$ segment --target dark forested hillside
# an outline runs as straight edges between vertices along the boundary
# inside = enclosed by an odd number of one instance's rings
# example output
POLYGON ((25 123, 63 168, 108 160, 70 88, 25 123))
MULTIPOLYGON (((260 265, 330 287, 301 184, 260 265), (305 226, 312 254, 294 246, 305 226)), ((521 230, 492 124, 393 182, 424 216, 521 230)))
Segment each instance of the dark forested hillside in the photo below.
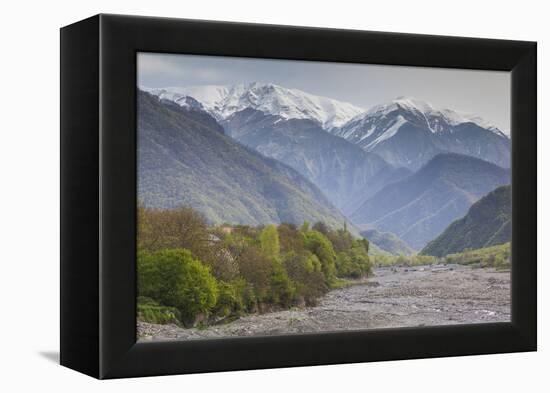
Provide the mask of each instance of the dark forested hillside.
POLYGON ((472 157, 456 154, 442 154, 435 157, 416 173, 400 181, 388 185, 367 201, 350 217, 356 225, 368 224, 379 230, 393 232, 415 249, 421 249, 431 240, 444 230, 451 222, 465 214, 470 206, 489 191, 510 182, 510 171, 491 163, 472 157))
POLYGON ((323 221, 333 226, 342 226, 345 219, 322 194, 317 187, 294 170, 284 164, 265 157, 241 145, 225 134, 222 128, 215 119, 203 111, 182 108, 171 102, 163 101, 145 92, 139 92, 138 109, 138 187, 139 197, 144 206, 167 209, 183 205, 190 206, 202 213, 210 223, 218 224, 224 222, 239 223, 253 225, 284 222, 295 223, 323 221))
POLYGON ((455 221, 440 235, 426 246, 421 252, 422 254, 442 257, 449 254, 461 252, 467 249, 477 249, 506 243, 511 241, 511 187, 507 185, 496 189, 488 194, 472 205, 467 214, 462 218, 455 221))

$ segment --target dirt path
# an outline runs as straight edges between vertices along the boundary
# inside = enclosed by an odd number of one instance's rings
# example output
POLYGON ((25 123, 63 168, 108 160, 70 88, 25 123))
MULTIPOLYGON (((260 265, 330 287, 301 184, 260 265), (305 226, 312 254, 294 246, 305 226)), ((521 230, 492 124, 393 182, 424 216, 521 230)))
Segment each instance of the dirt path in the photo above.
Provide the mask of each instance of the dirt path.
POLYGON ((316 307, 289 310, 259 315, 250 315, 224 325, 212 326, 205 329, 185 329, 172 325, 157 325, 138 322, 138 333, 140 340, 191 339, 236 336, 269 335, 344 330, 355 330, 377 328, 494 322, 510 321, 510 272, 498 272, 493 269, 477 269, 456 265, 447 266, 430 266, 410 268, 375 268, 375 275, 366 283, 329 292, 316 307))

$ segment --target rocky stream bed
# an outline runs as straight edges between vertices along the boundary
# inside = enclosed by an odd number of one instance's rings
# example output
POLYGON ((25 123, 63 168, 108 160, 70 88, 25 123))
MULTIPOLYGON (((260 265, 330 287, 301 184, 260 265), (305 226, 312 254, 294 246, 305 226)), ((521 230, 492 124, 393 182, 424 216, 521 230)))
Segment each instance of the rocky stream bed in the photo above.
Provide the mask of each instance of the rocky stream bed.
POLYGON ((423 326, 493 322, 505 322, 510 320, 510 271, 496 271, 491 268, 473 268, 457 265, 436 265, 416 267, 376 267, 374 276, 363 282, 344 288, 332 291, 322 298, 317 306, 245 316, 229 323, 201 328, 186 329, 173 325, 160 325, 138 322, 138 336, 140 341, 156 340, 189 339, 305 333, 382 328, 423 326))

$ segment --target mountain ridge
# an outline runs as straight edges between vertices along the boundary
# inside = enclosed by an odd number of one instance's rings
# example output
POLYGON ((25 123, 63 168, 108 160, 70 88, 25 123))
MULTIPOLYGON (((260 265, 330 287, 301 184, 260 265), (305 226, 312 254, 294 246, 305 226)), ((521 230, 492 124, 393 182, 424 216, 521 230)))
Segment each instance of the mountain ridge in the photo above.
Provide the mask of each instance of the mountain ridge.
POLYGON ((340 127, 331 130, 331 132, 361 147, 366 151, 376 153, 394 166, 402 166, 415 171, 439 153, 458 153, 484 159, 503 167, 510 167, 510 141, 507 135, 497 127, 479 117, 447 109, 439 109, 424 101, 405 97, 401 97, 388 103, 378 105, 355 117, 340 127))
POLYGON ((375 229, 369 229, 359 232, 362 236, 368 239, 371 244, 375 244, 382 250, 392 255, 411 255, 415 253, 415 250, 394 234, 390 232, 382 232, 375 229))
POLYGON ((147 88, 150 93, 178 102, 188 96, 198 100, 215 117, 219 120, 225 119, 237 112, 250 108, 269 114, 279 116, 284 119, 309 119, 317 122, 325 129, 330 129, 342 125, 348 120, 362 112, 363 109, 349 103, 322 96, 311 94, 298 89, 284 87, 271 83, 252 82, 232 85, 212 85, 157 88, 153 89, 147 88))
POLYGON ((488 172, 492 173, 489 185, 497 186, 502 184, 510 162, 510 140, 499 128, 478 117, 446 109, 439 109, 424 101, 403 97, 364 111, 352 105, 269 83, 255 83, 221 86, 200 86, 146 89, 164 103, 170 102, 184 110, 192 110, 209 114, 220 127, 216 129, 263 156, 277 161, 294 170, 321 190, 330 202, 361 227, 375 223, 381 231, 393 232, 417 250, 422 248, 452 221, 488 191, 482 183, 488 172), (453 157, 467 157, 505 168, 497 174, 478 163, 481 172, 470 171, 468 179, 459 176, 451 164, 449 173, 436 172, 441 156, 453 157), (387 212, 375 203, 370 213, 365 213, 365 206, 374 203, 373 198, 382 200, 381 191, 390 193, 390 200, 398 204, 387 212), (408 189, 402 187, 409 178, 423 179, 426 189, 420 190, 418 184, 408 183, 408 189), (398 207, 400 198, 406 198, 418 192, 417 197, 398 207), (392 191, 394 186, 403 188, 398 194, 392 191), (421 217, 414 209, 424 213, 421 217))
POLYGON ((405 179, 389 184, 361 205, 350 217, 353 223, 359 226, 368 225, 384 232, 392 232, 415 249, 421 249, 439 234, 454 220, 464 215, 471 205, 492 189, 510 183, 510 171, 485 161, 473 157, 452 153, 438 154, 418 171, 405 179))
POLYGON ((300 224, 304 221, 323 221, 334 227, 340 227, 346 220, 337 209, 331 205, 317 187, 293 169, 243 146, 225 134, 223 129, 215 119, 203 111, 185 109, 170 101, 160 99, 140 90, 138 98, 138 190, 141 201, 146 207, 163 208, 172 208, 182 205, 188 205, 198 210, 212 223, 218 224, 228 222, 255 225, 285 222, 300 224))
POLYGON ((471 206, 465 216, 453 222, 437 237, 430 242, 421 250, 420 254, 442 257, 449 254, 461 252, 467 249, 478 249, 505 243, 511 241, 511 185, 499 187, 485 195, 471 206))
POLYGON ((406 174, 386 163, 383 159, 323 130, 318 123, 304 119, 283 119, 275 115, 267 115, 250 107, 228 117, 222 124, 227 133, 244 145, 252 148, 264 155, 285 163, 296 170, 319 187, 333 204, 345 213, 350 211, 361 201, 385 185, 389 181, 402 178, 406 174))

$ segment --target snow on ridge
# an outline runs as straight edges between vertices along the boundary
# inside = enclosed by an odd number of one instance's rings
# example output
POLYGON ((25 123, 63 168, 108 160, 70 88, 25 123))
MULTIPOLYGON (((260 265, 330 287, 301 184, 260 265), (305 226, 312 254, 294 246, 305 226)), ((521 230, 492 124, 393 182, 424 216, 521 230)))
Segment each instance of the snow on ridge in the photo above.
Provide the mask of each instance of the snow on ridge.
POLYGON ((143 91, 147 92, 154 95, 160 100, 166 100, 171 101, 177 104, 182 108, 200 110, 205 110, 206 108, 197 100, 189 95, 183 93, 178 91, 164 88, 150 88, 143 86, 139 86, 138 88, 143 91))
POLYGON ((438 108, 427 102, 414 98, 401 96, 387 103, 375 105, 363 113, 358 115, 353 118, 344 126, 353 124, 354 122, 359 125, 367 121, 373 117, 383 117, 396 110, 401 109, 406 111, 414 115, 420 116, 425 121, 428 128, 434 133, 439 132, 443 129, 446 129, 445 124, 452 127, 467 123, 473 123, 498 135, 508 137, 507 133, 502 131, 500 128, 489 122, 479 116, 444 108, 438 108))
POLYGON ((139 88, 163 99, 171 100, 182 106, 197 107, 185 96, 196 100, 200 106, 220 121, 235 113, 248 108, 279 116, 284 119, 308 119, 316 121, 326 129, 338 135, 338 128, 343 131, 339 135, 347 139, 358 131, 368 134, 360 137, 362 141, 373 133, 373 129, 370 120, 377 117, 384 117, 394 111, 400 109, 410 113, 425 123, 434 134, 465 123, 473 123, 498 135, 509 138, 509 134, 479 116, 444 108, 437 108, 428 102, 411 97, 402 96, 383 104, 375 105, 366 111, 352 104, 325 97, 313 95, 294 88, 287 88, 271 83, 252 82, 232 85, 204 85, 180 87, 151 88, 140 86, 139 88), (369 130, 360 130, 367 122, 369 130))
POLYGON ((373 148, 381 142, 390 138, 394 136, 399 130, 401 126, 407 122, 407 120, 400 115, 397 118, 389 128, 374 140, 365 147, 370 149, 373 148))
POLYGON ((351 104, 307 93, 297 89, 287 88, 271 83, 252 82, 251 83, 223 86, 211 85, 180 87, 168 87, 160 89, 152 89, 154 94, 162 91, 163 97, 167 98, 171 97, 174 101, 179 97, 185 95, 195 98, 212 114, 219 119, 224 119, 241 110, 251 108, 270 114, 277 115, 285 119, 310 119, 319 123, 324 127, 328 129, 340 126, 356 115, 363 112, 362 109, 351 104))

